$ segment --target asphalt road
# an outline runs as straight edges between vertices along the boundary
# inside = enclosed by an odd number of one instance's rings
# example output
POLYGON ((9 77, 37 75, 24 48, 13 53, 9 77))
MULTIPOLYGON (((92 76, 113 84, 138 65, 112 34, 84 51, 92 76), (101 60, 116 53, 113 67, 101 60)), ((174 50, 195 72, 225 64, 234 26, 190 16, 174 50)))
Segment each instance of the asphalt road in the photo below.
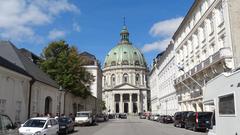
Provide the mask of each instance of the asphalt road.
POLYGON ((75 128, 76 132, 71 134, 73 135, 207 135, 207 133, 195 132, 192 131, 174 127, 173 126, 172 124, 163 124, 156 122, 143 119, 139 119, 138 117, 130 117, 127 119, 117 119, 109 120, 108 122, 98 123, 98 125, 86 127, 77 127, 75 128))

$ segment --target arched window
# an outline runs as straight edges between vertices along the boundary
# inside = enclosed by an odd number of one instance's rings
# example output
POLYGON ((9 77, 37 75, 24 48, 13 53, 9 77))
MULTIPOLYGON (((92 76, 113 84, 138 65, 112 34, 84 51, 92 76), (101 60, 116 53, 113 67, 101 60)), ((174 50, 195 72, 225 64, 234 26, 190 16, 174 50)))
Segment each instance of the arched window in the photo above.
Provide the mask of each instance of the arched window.
POLYGON ((116 82, 115 74, 112 74, 111 77, 111 85, 114 86, 115 86, 116 82))
POLYGON ((123 83, 128 83, 128 74, 125 73, 123 76, 123 83))
POLYGON ((136 84, 139 84, 140 80, 140 75, 138 74, 136 74, 136 79, 135 77, 136 84))

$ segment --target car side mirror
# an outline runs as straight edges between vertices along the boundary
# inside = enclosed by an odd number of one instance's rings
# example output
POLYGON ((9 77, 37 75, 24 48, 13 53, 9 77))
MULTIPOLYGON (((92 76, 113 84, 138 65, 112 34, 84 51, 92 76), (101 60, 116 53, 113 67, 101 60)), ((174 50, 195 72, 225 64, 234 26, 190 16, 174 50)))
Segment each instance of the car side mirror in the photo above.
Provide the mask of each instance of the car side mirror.
POLYGON ((47 128, 51 128, 52 126, 51 125, 47 125, 47 128))

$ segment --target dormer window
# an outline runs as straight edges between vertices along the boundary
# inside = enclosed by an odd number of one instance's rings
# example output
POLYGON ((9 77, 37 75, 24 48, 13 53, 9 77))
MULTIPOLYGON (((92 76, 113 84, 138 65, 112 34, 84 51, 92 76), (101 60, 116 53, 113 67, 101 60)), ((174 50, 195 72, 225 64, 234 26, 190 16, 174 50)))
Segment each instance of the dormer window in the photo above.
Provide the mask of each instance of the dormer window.
POLYGON ((116 66, 116 61, 112 61, 111 64, 111 66, 116 66))
POLYGON ((137 61, 139 60, 135 61, 135 65, 140 65, 139 61, 137 61))

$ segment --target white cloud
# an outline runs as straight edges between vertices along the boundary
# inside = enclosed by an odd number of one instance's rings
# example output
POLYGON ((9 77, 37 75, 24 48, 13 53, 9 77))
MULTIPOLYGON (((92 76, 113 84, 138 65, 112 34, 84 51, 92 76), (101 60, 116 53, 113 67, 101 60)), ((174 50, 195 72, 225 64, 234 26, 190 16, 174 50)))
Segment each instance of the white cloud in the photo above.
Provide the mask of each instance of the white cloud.
POLYGON ((173 18, 168 20, 164 20, 156 23, 152 26, 149 32, 152 36, 157 36, 163 40, 159 40, 152 43, 148 43, 143 46, 142 51, 144 52, 148 52, 156 50, 161 51, 165 50, 169 43, 170 43, 171 39, 171 37, 175 31, 176 31, 183 19, 183 17, 179 17, 177 18, 173 18))
POLYGON ((49 39, 53 40, 65 37, 66 33, 65 32, 61 30, 54 29, 50 31, 48 37, 49 39))
POLYGON ((171 36, 176 30, 182 21, 183 19, 183 17, 179 17, 177 18, 173 18, 171 19, 158 22, 153 25, 150 30, 150 34, 154 36, 171 36))
POLYGON ((169 43, 170 43, 171 39, 172 38, 168 38, 166 39, 157 41, 152 43, 147 44, 146 43, 142 49, 143 52, 148 52, 156 50, 159 51, 165 50, 169 43))
POLYGON ((79 32, 81 31, 80 27, 78 23, 74 22, 73 25, 73 30, 79 32))
POLYGON ((61 13, 64 12, 76 12, 76 13, 80 12, 78 8, 73 4, 69 3, 68 0, 1 0, 0 3, 0 30, 1 32, 0 37, 6 39, 12 39, 16 41, 22 41, 38 39, 39 37, 34 30, 36 27, 52 23, 56 17, 57 16, 61 13))

